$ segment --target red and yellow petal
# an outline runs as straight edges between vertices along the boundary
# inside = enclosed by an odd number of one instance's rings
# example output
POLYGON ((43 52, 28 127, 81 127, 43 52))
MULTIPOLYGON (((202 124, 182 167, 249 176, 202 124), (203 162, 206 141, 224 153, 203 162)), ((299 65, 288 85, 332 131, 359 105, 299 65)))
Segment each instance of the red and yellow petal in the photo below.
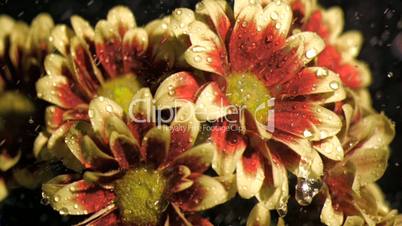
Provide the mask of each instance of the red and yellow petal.
POLYGON ((203 87, 199 94, 195 104, 195 109, 197 118, 201 121, 212 121, 223 117, 229 113, 229 108, 228 110, 229 102, 223 91, 219 87, 217 83, 211 82, 203 87))
POLYGON ((72 58, 72 62, 74 71, 73 75, 76 82, 81 92, 88 97, 92 98, 96 95, 97 91, 104 79, 100 71, 96 65, 91 53, 90 53, 88 44, 81 39, 76 36, 71 39, 70 52, 72 58))
POLYGON ((337 47, 338 51, 340 51, 344 60, 349 60, 354 58, 357 57, 360 51, 363 41, 363 37, 361 33, 357 31, 349 31, 344 33, 340 36, 338 38, 336 41, 335 46, 337 47))
POLYGON ((243 138, 240 134, 236 129, 233 124, 229 124, 226 120, 223 123, 219 122, 212 129, 210 137, 212 142, 216 145, 214 156, 212 162, 212 168, 216 171, 218 175, 227 175, 231 174, 235 171, 237 162, 240 161, 241 157, 243 153, 246 148, 246 144, 243 138))
POLYGON ((265 178, 263 158, 260 154, 255 152, 245 153, 237 164, 236 171, 237 185, 237 189, 240 196, 247 199, 253 197, 258 193, 262 186, 265 178))
POLYGON ((284 101, 276 104, 275 107, 275 128, 284 132, 292 134, 298 137, 316 141, 335 135, 341 130, 342 125, 341 121, 337 115, 331 111, 321 106, 305 102, 284 101))
POLYGON ((321 222, 327 225, 334 226, 341 226, 343 222, 344 219, 343 214, 342 212, 339 212, 334 209, 333 206, 331 198, 329 194, 327 194, 320 216, 321 222))
POLYGON ((115 199, 115 195, 111 191, 105 190, 83 180, 75 181, 72 175, 61 175, 42 185, 43 195, 46 198, 52 207, 63 215, 84 215, 96 212, 104 208, 111 203, 115 199))
POLYGON ((92 27, 89 23, 81 17, 76 15, 73 15, 70 20, 71 20, 71 24, 73 28, 74 32, 79 39, 80 37, 80 39, 88 44, 93 44, 94 42, 95 33, 92 27))
POLYGON ((188 64, 198 69, 214 73, 221 75, 225 75, 228 68, 227 54, 223 40, 204 23, 199 21, 194 21, 189 28, 189 35, 192 45, 185 53, 185 58, 188 64))
POLYGON ((196 9, 196 13, 203 17, 207 18, 205 22, 213 21, 213 28, 217 33, 222 41, 225 41, 227 35, 230 29, 233 19, 233 13, 230 8, 229 4, 223 0, 213 1, 215 0, 205 0, 199 3, 198 2, 196 9))
POLYGON ((193 175, 193 179, 194 183, 191 187, 184 191, 176 194, 174 203, 176 203, 179 207, 185 211, 200 211, 208 209, 223 203, 232 198, 232 194, 227 189, 223 183, 216 178, 204 175, 193 175))
POLYGON ((191 171, 192 172, 203 172, 207 170, 211 164, 213 156, 216 151, 216 147, 213 144, 209 143, 204 143, 206 144, 201 144, 194 147, 184 152, 175 158, 173 161, 175 165, 184 165, 188 167, 191 171))
POLYGON ((46 75, 38 80, 36 84, 36 88, 38 97, 47 101, 63 108, 71 109, 85 102, 71 90, 71 85, 66 77, 60 76, 46 75))
POLYGON ((160 127, 155 127, 151 129, 146 133, 142 142, 141 151, 147 161, 154 164, 155 164, 156 168, 166 161, 168 156, 171 140, 171 135, 169 127, 165 126, 158 126, 160 127))
POLYGON ((48 129, 50 130, 54 130, 60 127, 64 121, 63 119, 63 115, 65 112, 65 110, 59 107, 55 106, 50 106, 46 108, 45 117, 46 124, 48 129))
POLYGON ((200 88, 197 82, 194 78, 192 74, 188 72, 179 72, 170 76, 163 81, 159 86, 155 94, 154 98, 156 103, 155 103, 157 108, 162 110, 164 109, 178 107, 188 102, 194 102, 196 97, 197 90, 200 88))
POLYGON ((297 53, 300 58, 301 62, 305 65, 307 64, 315 58, 323 51, 325 47, 325 43, 323 39, 318 35, 316 33, 310 32, 302 32, 295 34, 288 38, 286 42, 287 42, 287 48, 293 49, 295 48, 297 49, 297 53))
POLYGON ((118 32, 122 38, 126 32, 130 29, 136 27, 136 22, 134 16, 129 8, 124 6, 117 6, 108 11, 107 20, 112 26, 113 27, 117 28, 118 32))
POLYGON ((338 161, 342 160, 344 157, 344 151, 341 144, 339 140, 336 136, 333 136, 320 141, 314 142, 313 145, 314 149, 318 151, 321 154, 328 158, 333 160, 338 161))
POLYGON ((124 68, 123 64, 123 60, 122 39, 119 34, 118 27, 114 26, 113 24, 103 20, 100 20, 97 24, 95 28, 95 39, 96 53, 103 67, 110 77, 115 77, 123 73, 124 68))
POLYGON ((124 68, 124 72, 127 73, 131 71, 138 71, 141 67, 141 65, 138 58, 146 52, 148 47, 148 34, 144 29, 140 28, 135 28, 127 31, 127 32, 124 36, 122 46, 122 52, 124 68))
POLYGON ((91 128, 90 124, 83 122, 79 122, 72 126, 66 136, 65 141, 70 150, 75 156, 80 161, 84 168, 89 169, 101 170, 112 166, 116 166, 116 162, 112 157, 100 150, 92 139, 89 135, 91 135, 91 128))
POLYGON ((304 69, 296 76, 291 80, 285 83, 278 89, 273 89, 274 96, 287 97, 294 97, 306 95, 322 94, 334 92, 342 88, 341 86, 342 82, 338 75, 331 71, 325 68, 317 67, 309 67, 304 69))

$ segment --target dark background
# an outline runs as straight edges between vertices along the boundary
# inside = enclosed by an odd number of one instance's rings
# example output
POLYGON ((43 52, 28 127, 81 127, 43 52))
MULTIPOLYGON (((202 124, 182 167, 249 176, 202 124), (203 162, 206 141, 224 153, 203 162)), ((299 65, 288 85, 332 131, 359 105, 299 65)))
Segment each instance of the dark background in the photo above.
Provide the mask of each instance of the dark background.
MULTIPOLYGON (((369 64, 373 74, 373 82, 370 88, 374 106, 378 111, 383 112, 396 123, 397 134, 392 146, 392 153, 386 173, 380 183, 392 207, 402 211, 402 93, 402 0, 320 0, 321 4, 327 7, 335 5, 341 6, 345 13, 345 30, 357 29, 363 33, 365 41, 359 58, 365 61, 369 64)), ((193 0, 125 0, 121 1, 81 0, 37 0, 33 1, 15 0, 0 0, 0 14, 10 14, 13 18, 30 22, 34 16, 41 12, 49 12, 57 23, 68 23, 71 15, 78 14, 89 20, 93 24, 98 20, 105 17, 108 10, 114 5, 121 4, 129 6, 134 12, 139 25, 169 13, 176 7, 193 7, 197 1, 193 0)), ((8 201, 10 206, 2 209, 0 213, 0 226, 43 225, 44 221, 48 225, 60 225, 56 222, 68 222, 67 218, 60 219, 56 214, 42 214, 49 211, 49 207, 34 204, 39 202, 40 198, 33 195, 35 192, 15 191, 8 201)), ((241 225, 240 221, 245 222, 236 217, 236 213, 231 212, 235 220, 223 220, 218 225, 241 225), (224 223, 232 221, 237 223, 224 223)))

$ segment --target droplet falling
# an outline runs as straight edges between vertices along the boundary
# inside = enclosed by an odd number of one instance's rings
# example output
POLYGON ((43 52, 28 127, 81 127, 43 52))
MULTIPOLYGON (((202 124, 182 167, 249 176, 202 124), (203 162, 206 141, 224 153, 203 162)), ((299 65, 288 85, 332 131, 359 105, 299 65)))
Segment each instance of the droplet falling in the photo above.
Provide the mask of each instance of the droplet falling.
POLYGON ((296 189, 295 194, 296 201, 301 205, 304 206, 310 205, 313 199, 319 192, 322 186, 322 182, 320 180, 312 179, 308 179, 299 177, 297 180, 297 184, 295 188, 296 189))

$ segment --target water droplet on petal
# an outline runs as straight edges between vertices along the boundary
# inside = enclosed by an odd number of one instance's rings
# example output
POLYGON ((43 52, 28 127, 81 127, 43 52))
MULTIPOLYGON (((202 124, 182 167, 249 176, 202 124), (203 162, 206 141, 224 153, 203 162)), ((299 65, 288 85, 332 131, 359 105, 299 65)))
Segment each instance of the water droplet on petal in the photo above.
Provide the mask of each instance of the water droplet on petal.
POLYGON ((306 138, 308 138, 312 136, 314 134, 310 133, 312 132, 310 131, 306 129, 305 131, 304 129, 303 136, 306 138))
POLYGON ((314 49, 309 49, 308 51, 307 49, 306 56, 309 60, 310 59, 314 58, 317 54, 317 51, 314 49))
POLYGON ((194 57, 194 61, 197 62, 201 62, 202 60, 201 56, 198 55, 194 57))
POLYGON ((339 83, 338 81, 332 81, 332 83, 331 81, 329 85, 331 89, 335 90, 339 89, 340 84, 339 83))

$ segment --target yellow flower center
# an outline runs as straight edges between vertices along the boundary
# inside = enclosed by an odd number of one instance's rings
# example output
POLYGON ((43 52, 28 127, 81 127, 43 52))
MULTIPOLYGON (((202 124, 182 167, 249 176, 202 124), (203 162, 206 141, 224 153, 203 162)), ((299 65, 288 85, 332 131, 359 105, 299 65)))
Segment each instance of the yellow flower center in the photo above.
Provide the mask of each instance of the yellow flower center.
POLYGON ((142 86, 138 79, 137 79, 136 75, 132 74, 128 74, 126 75, 120 76, 104 83, 98 91, 98 95, 106 97, 113 100, 123 108, 126 113, 128 113, 129 106, 133 97, 136 93, 142 86))
POLYGON ((130 170, 121 178, 115 182, 115 192, 118 198, 117 202, 123 222, 128 225, 136 225, 140 226, 157 225, 163 212, 164 212, 167 207, 168 203, 164 196, 167 184, 167 180, 160 172, 150 168, 144 167, 139 167, 130 170))
POLYGON ((258 79, 254 74, 250 73, 244 73, 242 74, 232 74, 227 77, 227 87, 226 94, 231 104, 235 105, 239 107, 245 108, 256 118, 258 122, 263 123, 267 123, 268 111, 270 107, 273 107, 270 101, 271 97, 268 90, 263 82, 258 79))

